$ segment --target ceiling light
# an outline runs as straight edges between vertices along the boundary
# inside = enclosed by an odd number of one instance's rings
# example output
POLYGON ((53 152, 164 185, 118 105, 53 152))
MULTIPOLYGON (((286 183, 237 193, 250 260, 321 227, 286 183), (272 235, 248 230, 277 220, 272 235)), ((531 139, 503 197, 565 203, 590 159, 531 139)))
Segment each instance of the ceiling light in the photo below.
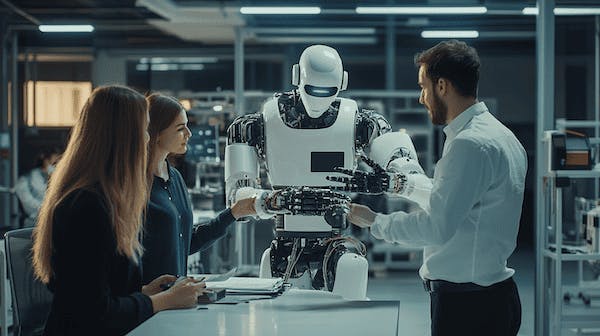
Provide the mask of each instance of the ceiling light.
MULTIPOLYGON (((565 16, 586 15, 600 15, 600 7, 557 7, 553 9, 555 15, 565 16)), ((521 11, 525 15, 538 15, 539 11, 537 7, 526 7, 521 11)))
POLYGON ((479 35, 478 31, 473 30, 453 31, 442 31, 426 30, 421 32, 421 36, 424 38, 477 38, 479 35))
POLYGON ((203 70, 205 68, 204 64, 191 64, 187 63, 189 64, 184 64, 180 65, 180 69, 182 70, 193 71, 203 70))
POLYGON ((41 32, 93 32, 95 28, 91 25, 39 25, 38 27, 41 32))
POLYGON ((320 7, 240 7, 240 13, 245 14, 269 14, 267 15, 274 14, 318 14, 322 11, 320 7))
POLYGON ((276 35, 321 35, 325 34, 334 35, 372 35, 376 33, 376 29, 372 27, 300 27, 257 27, 255 28, 248 28, 247 31, 256 34, 267 35, 271 34, 276 35))
POLYGON ((254 39, 258 42, 267 43, 319 43, 326 44, 324 43, 339 44, 374 44, 378 41, 375 36, 303 36, 297 35, 299 36, 258 36, 254 39))
POLYGON ((368 7, 358 6, 356 9, 356 13, 361 14, 403 14, 410 15, 427 14, 431 15, 458 14, 485 14, 488 9, 484 6, 456 7, 380 7, 368 7))
POLYGON ((156 57, 148 58, 144 57, 140 59, 140 63, 150 63, 154 64, 171 63, 215 63, 219 60, 215 57, 156 57))

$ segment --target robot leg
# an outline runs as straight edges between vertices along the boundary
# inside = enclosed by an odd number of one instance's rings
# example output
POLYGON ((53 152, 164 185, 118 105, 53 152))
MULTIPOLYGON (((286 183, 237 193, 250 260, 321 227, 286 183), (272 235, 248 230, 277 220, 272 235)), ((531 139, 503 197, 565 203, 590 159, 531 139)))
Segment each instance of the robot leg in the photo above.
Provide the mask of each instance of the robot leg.
POLYGON ((263 253, 261 257, 259 273, 259 277, 262 278, 272 278, 271 263, 271 259, 270 255, 271 253, 271 249, 269 246, 263 253))
POLYGON ((367 300, 366 295, 368 275, 368 262, 365 258, 355 253, 348 252, 343 254, 339 259, 337 263, 335 278, 335 282, 333 288, 333 293, 341 296, 346 299, 355 300, 367 300))

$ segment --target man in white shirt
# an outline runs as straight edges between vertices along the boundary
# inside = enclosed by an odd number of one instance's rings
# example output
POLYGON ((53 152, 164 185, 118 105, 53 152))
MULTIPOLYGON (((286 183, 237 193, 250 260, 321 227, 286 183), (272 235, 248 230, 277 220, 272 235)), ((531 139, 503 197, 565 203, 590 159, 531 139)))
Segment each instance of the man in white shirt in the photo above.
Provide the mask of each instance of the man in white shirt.
POLYGON ((514 134, 491 114, 484 103, 477 100, 477 89, 480 62, 476 50, 462 42, 452 40, 443 42, 415 56, 415 64, 419 67, 418 82, 421 88, 420 103, 427 107, 433 124, 448 125, 444 129, 446 137, 442 156, 437 165, 427 209, 410 213, 398 212, 387 215, 374 213, 366 206, 350 204, 349 221, 360 227, 370 227, 373 236, 391 242, 424 247, 424 262, 419 272, 431 299, 431 335, 517 335, 521 320, 521 306, 517 288, 512 278, 514 270, 506 267, 506 260, 515 249, 522 203, 527 162, 526 153, 514 134))
POLYGON ((60 152, 58 148, 48 148, 42 150, 36 158, 36 167, 26 174, 20 176, 15 186, 15 192, 17 196, 23 212, 20 225, 22 227, 31 227, 35 225, 40 207, 43 201, 47 187, 49 177, 52 173, 60 156, 60 152))

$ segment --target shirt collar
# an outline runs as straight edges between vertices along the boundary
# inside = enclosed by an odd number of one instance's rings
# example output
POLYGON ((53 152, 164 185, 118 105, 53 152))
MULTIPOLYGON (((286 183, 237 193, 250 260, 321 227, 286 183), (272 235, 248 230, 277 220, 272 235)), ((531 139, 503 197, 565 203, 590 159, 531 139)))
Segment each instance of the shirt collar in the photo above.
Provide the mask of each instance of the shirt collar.
POLYGON ((443 130, 447 137, 448 138, 454 138, 465 126, 472 118, 480 114, 488 111, 488 109, 484 102, 479 102, 472 105, 461 113, 448 124, 443 130))

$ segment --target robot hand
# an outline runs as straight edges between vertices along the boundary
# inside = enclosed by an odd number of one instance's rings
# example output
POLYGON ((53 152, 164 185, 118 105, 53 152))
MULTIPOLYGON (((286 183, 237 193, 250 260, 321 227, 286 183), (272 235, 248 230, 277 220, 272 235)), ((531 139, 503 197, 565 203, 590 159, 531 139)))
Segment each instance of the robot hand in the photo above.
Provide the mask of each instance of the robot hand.
POLYGON ((339 167, 335 167, 335 171, 351 176, 349 177, 326 176, 327 180, 337 182, 345 183, 345 186, 336 187, 332 187, 332 190, 336 190, 374 194, 378 194, 395 189, 396 185, 404 184, 406 180, 406 176, 402 174, 389 174, 378 164, 362 154, 361 159, 371 167, 373 168, 373 172, 369 172, 358 170, 351 170, 339 167))
POLYGON ((275 191, 265 198, 265 203, 266 210, 271 213, 282 214, 305 215, 324 215, 334 208, 344 208, 351 199, 344 194, 327 189, 318 189, 307 187, 302 187, 298 188, 292 187, 287 188, 275 191))

